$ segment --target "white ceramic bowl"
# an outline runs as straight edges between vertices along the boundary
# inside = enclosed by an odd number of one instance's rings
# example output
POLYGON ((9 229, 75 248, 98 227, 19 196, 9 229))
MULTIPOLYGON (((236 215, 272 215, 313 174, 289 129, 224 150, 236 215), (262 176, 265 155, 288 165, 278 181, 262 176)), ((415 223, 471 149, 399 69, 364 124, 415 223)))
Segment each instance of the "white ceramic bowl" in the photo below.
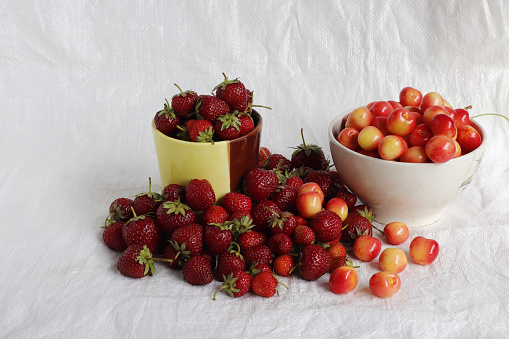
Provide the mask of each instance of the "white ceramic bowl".
POLYGON ((336 139, 341 129, 342 121, 349 111, 338 116, 330 123, 328 133, 331 155, 336 168, 345 183, 358 197, 362 202, 370 206, 376 215, 375 221, 384 224, 394 221, 400 221, 405 223, 410 227, 416 227, 430 224, 438 220, 443 214, 447 204, 455 198, 472 180, 482 159, 486 145, 486 135, 484 130, 479 124, 472 122, 473 126, 480 132, 483 140, 480 146, 472 152, 441 164, 435 163, 404 163, 379 159, 360 154, 349 149, 340 144, 336 139))

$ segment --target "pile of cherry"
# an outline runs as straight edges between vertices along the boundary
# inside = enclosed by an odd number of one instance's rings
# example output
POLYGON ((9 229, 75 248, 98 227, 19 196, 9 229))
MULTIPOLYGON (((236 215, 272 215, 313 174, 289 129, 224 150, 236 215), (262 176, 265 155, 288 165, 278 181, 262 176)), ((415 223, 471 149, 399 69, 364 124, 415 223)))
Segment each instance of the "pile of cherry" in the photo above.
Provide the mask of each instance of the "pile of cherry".
MULTIPOLYGON (((223 283, 215 289, 214 300, 218 291, 223 291, 232 297, 239 297, 249 292, 266 297, 276 295, 281 284, 278 278, 296 275, 310 282, 330 273, 329 284, 333 293, 346 293, 357 287, 358 279, 356 268, 346 251, 360 261, 371 261, 379 257, 380 270, 370 278, 369 285, 374 295, 386 298, 399 290, 401 281, 398 275, 407 265, 406 253, 398 247, 382 249, 382 242, 373 235, 373 228, 383 233, 390 244, 398 245, 407 241, 409 234, 407 226, 400 222, 389 223, 382 231, 373 225, 373 214, 369 207, 358 203, 357 198, 344 184, 336 171, 331 170, 321 148, 315 145, 307 145, 303 139, 303 144, 297 147, 290 158, 277 154, 271 154, 267 148, 260 148, 259 166, 245 173, 242 190, 229 193, 217 201, 212 187, 206 179, 196 178, 185 185, 169 184, 159 193, 152 192, 150 183, 148 192, 138 194, 133 198, 118 198, 111 203, 103 232, 103 240, 107 246, 121 253, 117 262, 117 269, 126 276, 139 278, 155 274, 155 264, 182 271, 184 281, 194 285, 203 285, 218 281, 223 283)), ((431 263, 438 254, 438 243, 433 240, 415 236, 408 249, 414 262, 423 265, 431 263)))

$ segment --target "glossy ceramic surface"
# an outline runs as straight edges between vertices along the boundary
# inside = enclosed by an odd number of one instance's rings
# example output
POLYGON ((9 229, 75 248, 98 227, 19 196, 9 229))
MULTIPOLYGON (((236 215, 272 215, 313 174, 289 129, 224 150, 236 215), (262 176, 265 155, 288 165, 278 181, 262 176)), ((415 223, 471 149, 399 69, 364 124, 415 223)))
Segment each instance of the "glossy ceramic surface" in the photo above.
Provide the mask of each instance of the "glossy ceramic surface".
POLYGON ((211 183, 216 195, 216 199, 220 199, 226 193, 237 190, 241 184, 243 174, 249 170, 257 166, 261 135, 262 119, 258 112, 253 111, 253 117, 255 121, 255 129, 243 137, 234 140, 211 143, 200 143, 185 141, 169 137, 157 130, 152 120, 152 127, 160 174, 162 188, 171 183, 185 185, 192 179, 206 179, 211 183))
POLYGON ((472 122, 483 138, 482 144, 474 151, 442 164, 430 163, 423 164, 394 162, 365 156, 350 150, 340 144, 336 139, 341 129, 343 118, 350 112, 346 112, 335 118, 330 124, 328 133, 330 150, 336 169, 346 184, 359 198, 362 202, 371 206, 376 214, 376 221, 385 224, 394 221, 404 222, 410 227, 424 226, 437 221, 443 214, 447 204, 457 196, 472 180, 482 159, 486 145, 486 137, 484 129, 478 124, 472 122))

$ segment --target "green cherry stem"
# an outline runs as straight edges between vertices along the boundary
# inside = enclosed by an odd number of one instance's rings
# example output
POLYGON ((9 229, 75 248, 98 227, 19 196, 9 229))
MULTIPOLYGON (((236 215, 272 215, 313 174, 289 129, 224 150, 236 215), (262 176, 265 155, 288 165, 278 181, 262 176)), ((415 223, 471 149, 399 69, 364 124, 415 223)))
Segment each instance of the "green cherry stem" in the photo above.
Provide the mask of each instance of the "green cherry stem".
POLYGON ((485 116, 497 116, 501 117, 505 119, 509 122, 509 118, 503 115, 495 113, 483 113, 485 114, 481 114, 471 117, 470 116, 470 120, 474 119, 478 117, 485 116))

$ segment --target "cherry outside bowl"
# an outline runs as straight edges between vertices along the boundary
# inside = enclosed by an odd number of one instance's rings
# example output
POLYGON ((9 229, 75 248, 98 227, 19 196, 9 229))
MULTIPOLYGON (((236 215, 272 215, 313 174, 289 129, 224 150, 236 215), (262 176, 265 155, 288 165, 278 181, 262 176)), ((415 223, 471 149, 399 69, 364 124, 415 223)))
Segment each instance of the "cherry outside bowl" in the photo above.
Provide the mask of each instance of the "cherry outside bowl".
POLYGON ((337 116, 330 124, 328 131, 329 144, 332 158, 337 171, 345 183, 360 200, 371 207, 376 215, 375 220, 383 225, 393 221, 405 222, 410 227, 417 227, 431 224, 441 218, 448 203, 452 201, 473 179, 482 159, 486 145, 486 134, 484 129, 478 124, 472 121, 472 125, 481 133, 482 143, 476 150, 444 163, 406 163, 384 160, 362 155, 343 146, 336 139, 341 129, 343 120, 350 111, 337 116))

